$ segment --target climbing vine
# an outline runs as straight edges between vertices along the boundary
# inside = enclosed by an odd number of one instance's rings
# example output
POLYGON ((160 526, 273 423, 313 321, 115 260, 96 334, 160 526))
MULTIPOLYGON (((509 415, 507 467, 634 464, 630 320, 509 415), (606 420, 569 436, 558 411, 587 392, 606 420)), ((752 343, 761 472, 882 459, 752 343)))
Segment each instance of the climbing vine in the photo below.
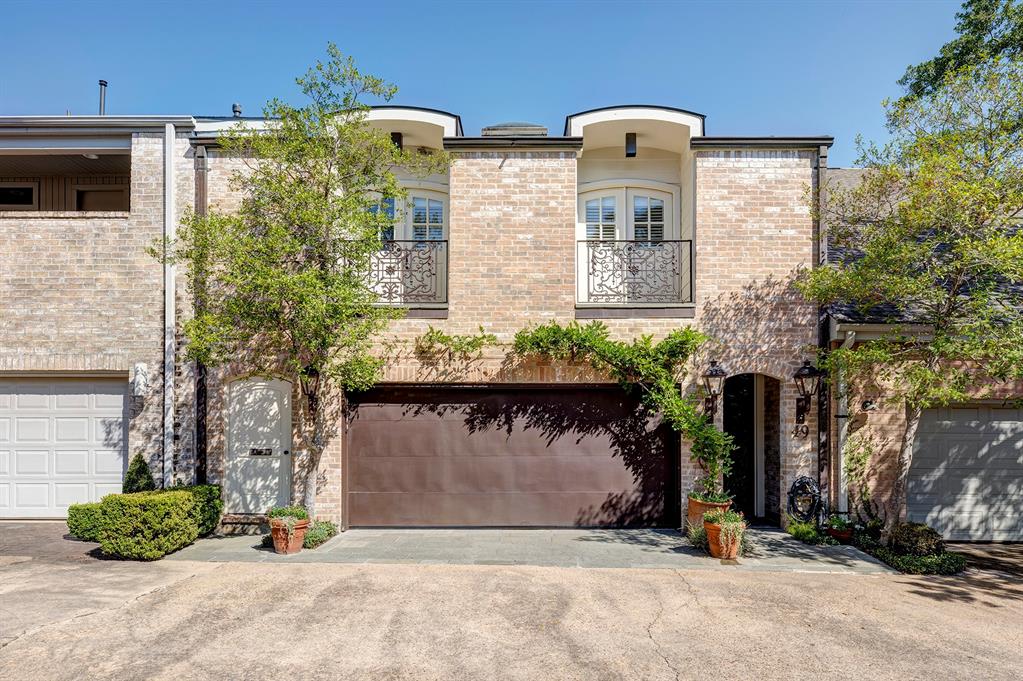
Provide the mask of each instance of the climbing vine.
POLYGON ((481 325, 477 334, 448 334, 430 325, 426 333, 415 339, 415 349, 417 353, 427 356, 433 356, 446 351, 449 358, 469 359, 481 352, 484 347, 498 344, 495 334, 487 333, 481 325))
POLYGON ((704 475, 698 482, 699 489, 691 495, 705 501, 723 501, 729 498, 722 486, 722 478, 731 470, 733 443, 731 436, 719 431, 700 409, 695 395, 681 395, 677 385, 684 375, 686 362, 707 339, 703 334, 691 328, 675 330, 655 344, 651 336, 645 335, 630 342, 611 340, 607 326, 598 320, 584 325, 573 322, 565 326, 553 322, 518 331, 514 340, 514 351, 521 356, 532 356, 558 360, 586 361, 597 370, 609 374, 628 392, 640 391, 640 398, 647 406, 660 412, 668 425, 691 441, 691 459, 703 469, 704 475))

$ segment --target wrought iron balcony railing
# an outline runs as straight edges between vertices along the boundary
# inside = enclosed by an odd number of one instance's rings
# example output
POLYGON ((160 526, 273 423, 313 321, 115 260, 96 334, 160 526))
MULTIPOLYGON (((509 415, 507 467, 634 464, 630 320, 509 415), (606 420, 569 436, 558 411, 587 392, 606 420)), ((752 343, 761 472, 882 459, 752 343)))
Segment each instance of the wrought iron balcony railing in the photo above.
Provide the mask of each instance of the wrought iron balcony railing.
POLYGON ((371 255, 367 286, 379 296, 381 304, 409 306, 427 306, 447 304, 448 241, 444 240, 386 240, 377 254, 371 255))
POLYGON ((578 242, 578 272, 577 299, 579 304, 612 306, 647 305, 679 305, 693 302, 692 265, 692 240, 643 241, 639 240, 587 240, 578 242))

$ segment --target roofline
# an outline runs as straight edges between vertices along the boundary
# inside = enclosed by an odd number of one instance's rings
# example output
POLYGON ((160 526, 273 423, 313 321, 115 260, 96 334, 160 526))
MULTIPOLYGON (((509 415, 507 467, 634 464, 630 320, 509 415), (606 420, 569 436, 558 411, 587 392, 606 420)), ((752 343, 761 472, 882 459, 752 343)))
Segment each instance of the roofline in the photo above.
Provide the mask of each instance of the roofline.
POLYGON ((568 135, 570 131, 570 122, 572 118, 588 114, 621 109, 655 109, 695 116, 700 118, 703 123, 701 127, 705 128, 706 115, 693 111, 680 108, 661 105, 627 104, 602 107, 592 109, 578 112, 566 116, 564 130, 564 135, 568 135))
POLYGON ((376 106, 370 106, 371 110, 413 110, 439 114, 451 117, 456 121, 456 136, 460 137, 464 136, 462 122, 460 116, 447 111, 433 108, 416 106, 390 105, 380 105, 376 106))
POLYGON ((583 148, 583 137, 560 137, 536 136, 526 136, 497 136, 475 137, 444 137, 443 142, 445 149, 479 149, 524 148, 565 149, 577 151, 583 148))
POLYGON ((700 136, 691 138, 690 147, 694 149, 722 149, 743 147, 750 148, 811 148, 816 149, 822 146, 832 147, 835 139, 831 136, 736 136, 700 136))
POLYGON ((190 115, 131 115, 125 116, 103 115, 90 115, 86 116, 0 116, 0 130, 51 128, 49 129, 114 128, 131 129, 159 127, 169 124, 181 127, 195 127, 195 119, 190 115))

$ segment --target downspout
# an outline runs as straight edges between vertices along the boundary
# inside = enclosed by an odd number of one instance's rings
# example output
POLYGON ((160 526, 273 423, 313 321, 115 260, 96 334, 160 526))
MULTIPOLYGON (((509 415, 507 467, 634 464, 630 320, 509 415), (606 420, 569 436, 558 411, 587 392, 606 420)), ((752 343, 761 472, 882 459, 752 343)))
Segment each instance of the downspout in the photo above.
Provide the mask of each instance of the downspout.
MULTIPOLYGON (((208 480, 207 441, 207 407, 208 399, 206 366, 200 361, 196 361, 195 406, 195 484, 206 484, 208 480)), ((200 145, 195 148, 195 200, 194 209, 197 216, 206 216, 208 206, 208 164, 206 147, 200 145)), ((198 298, 193 304, 197 312, 199 303, 198 298)))
MULTIPOLYGON (((817 481, 824 499, 830 499, 830 424, 829 413, 831 390, 829 381, 823 377, 817 398, 817 481)), ((826 228, 823 215, 826 197, 828 146, 822 144, 818 149, 816 176, 817 189, 816 196, 817 217, 814 222, 814 228, 816 232, 814 262, 817 267, 826 265, 828 254, 826 228)), ((818 347, 822 355, 828 351, 830 344, 830 327, 827 314, 823 307, 818 309, 818 347)))
MULTIPOLYGON (((838 395, 836 420, 841 419, 838 431, 838 454, 839 472, 838 509, 841 514, 849 512, 848 495, 848 485, 845 462, 845 445, 847 440, 850 420, 848 396, 846 392, 846 387, 843 376, 839 373, 837 377, 837 385, 838 395)), ((856 331, 847 331, 840 349, 848 349, 855 343, 856 331)))
MULTIPOLYGON (((175 390, 175 266, 165 259, 164 264, 164 327, 163 444, 163 488, 173 486, 174 422, 175 390)), ((171 123, 166 123, 164 133, 164 230, 165 256, 170 254, 166 251, 176 235, 174 164, 175 126, 171 123)))

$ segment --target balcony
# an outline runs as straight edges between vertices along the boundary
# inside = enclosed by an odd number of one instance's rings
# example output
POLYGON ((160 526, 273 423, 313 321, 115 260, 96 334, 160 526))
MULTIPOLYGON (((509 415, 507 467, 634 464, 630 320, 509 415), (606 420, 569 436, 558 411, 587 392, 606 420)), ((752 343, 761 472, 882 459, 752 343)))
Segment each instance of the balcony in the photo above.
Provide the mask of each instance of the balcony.
POLYGON ((441 308, 447 305, 448 242, 444 240, 385 240, 380 251, 371 257, 368 278, 368 287, 378 295, 380 304, 418 308, 441 308))
POLYGON ((577 243, 577 303, 579 307, 639 307, 660 308, 685 306, 693 302, 692 261, 692 240, 643 241, 637 240, 584 240, 577 243))

